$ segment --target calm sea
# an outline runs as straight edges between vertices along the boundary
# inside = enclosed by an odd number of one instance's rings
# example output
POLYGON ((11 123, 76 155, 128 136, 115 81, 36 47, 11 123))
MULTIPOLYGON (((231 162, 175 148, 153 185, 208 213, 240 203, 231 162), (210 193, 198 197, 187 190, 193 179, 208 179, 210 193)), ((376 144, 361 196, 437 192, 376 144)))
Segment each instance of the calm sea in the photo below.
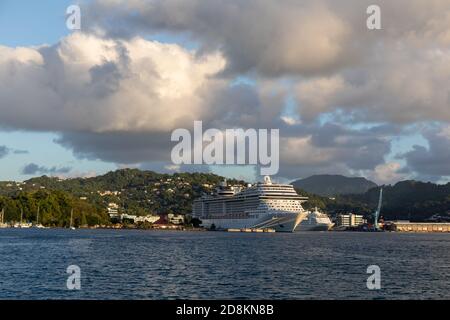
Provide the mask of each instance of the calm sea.
POLYGON ((423 234, 314 232, 290 234, 259 234, 207 232, 134 231, 122 230, 30 230, 0 229, 0 299, 411 299, 450 299, 450 234, 423 234), (78 265, 81 271, 81 290, 67 290, 66 282, 69 275, 65 271, 69 265, 78 265), (381 270, 381 290, 367 290, 368 265, 378 265, 381 270))

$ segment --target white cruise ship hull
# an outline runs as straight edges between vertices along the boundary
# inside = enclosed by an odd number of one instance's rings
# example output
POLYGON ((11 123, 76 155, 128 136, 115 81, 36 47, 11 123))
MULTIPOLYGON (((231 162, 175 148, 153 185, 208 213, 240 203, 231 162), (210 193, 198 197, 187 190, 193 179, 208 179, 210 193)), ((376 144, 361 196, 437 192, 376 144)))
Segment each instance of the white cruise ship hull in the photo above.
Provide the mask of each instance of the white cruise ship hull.
POLYGON ((330 224, 322 223, 312 224, 306 223, 309 222, 305 220, 297 226, 295 230, 296 232, 301 231, 328 231, 332 228, 333 224, 332 223, 330 224))
POLYGON ((215 230, 240 229, 266 229, 268 228, 273 229, 277 232, 294 232, 296 228, 306 216, 304 213, 290 213, 286 214, 268 214, 261 218, 231 219, 228 218, 224 219, 202 219, 202 226, 210 230, 214 224, 215 230))

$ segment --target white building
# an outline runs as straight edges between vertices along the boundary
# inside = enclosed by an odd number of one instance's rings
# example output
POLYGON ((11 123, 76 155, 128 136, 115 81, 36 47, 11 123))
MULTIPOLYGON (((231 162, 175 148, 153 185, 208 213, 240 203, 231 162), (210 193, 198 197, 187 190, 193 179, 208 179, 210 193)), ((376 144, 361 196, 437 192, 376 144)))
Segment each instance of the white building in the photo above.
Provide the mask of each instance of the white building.
POLYGON ((152 224, 159 220, 160 218, 160 216, 156 215, 147 215, 145 216, 139 216, 134 219, 134 221, 135 223, 142 222, 142 223, 147 222, 152 224))
POLYGON ((169 214, 167 215, 168 221, 171 224, 179 225, 184 223, 184 217, 183 215, 169 214))
POLYGON ((358 215, 350 213, 351 214, 342 214, 337 217, 336 224, 338 226, 352 227, 361 225, 367 223, 367 222, 362 215, 358 215))
POLYGON ((119 207, 116 203, 109 203, 107 208, 108 212, 108 213, 110 216, 113 215, 118 215, 119 207))

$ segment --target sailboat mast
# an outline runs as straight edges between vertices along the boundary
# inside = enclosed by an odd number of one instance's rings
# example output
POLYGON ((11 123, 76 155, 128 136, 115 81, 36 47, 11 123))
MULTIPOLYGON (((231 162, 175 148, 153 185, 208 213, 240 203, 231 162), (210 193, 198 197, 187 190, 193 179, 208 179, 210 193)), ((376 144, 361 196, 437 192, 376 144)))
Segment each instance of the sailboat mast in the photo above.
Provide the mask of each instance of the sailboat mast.
POLYGON ((73 225, 73 207, 71 210, 70 226, 71 229, 73 225))
POLYGON ((39 219, 40 207, 38 204, 37 213, 37 219, 36 223, 38 226, 39 222, 39 219))
POLYGON ((23 222, 23 208, 19 209, 21 210, 20 223, 21 226, 23 222))

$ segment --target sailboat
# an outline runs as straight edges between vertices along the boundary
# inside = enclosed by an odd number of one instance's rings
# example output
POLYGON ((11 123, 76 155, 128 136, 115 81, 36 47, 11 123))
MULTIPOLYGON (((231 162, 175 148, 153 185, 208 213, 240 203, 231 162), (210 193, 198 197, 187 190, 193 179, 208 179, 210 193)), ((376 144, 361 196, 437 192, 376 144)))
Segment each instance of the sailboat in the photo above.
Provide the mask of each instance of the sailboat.
POLYGON ((76 230, 76 229, 73 225, 73 207, 71 210, 70 226, 69 228, 72 230, 76 230))
POLYGON ((31 223, 23 223, 23 208, 21 208, 20 211, 21 211, 20 220, 20 224, 15 224, 14 227, 17 228, 29 228, 31 227, 31 223))
POLYGON ((8 226, 8 225, 4 223, 4 217, 5 211, 3 207, 2 210, 0 213, 0 228, 7 228, 8 226))
POLYGON ((40 210, 40 206, 38 206, 37 211, 37 215, 36 224, 32 227, 41 229, 45 228, 47 228, 42 225, 42 224, 39 223, 39 216, 40 210))

